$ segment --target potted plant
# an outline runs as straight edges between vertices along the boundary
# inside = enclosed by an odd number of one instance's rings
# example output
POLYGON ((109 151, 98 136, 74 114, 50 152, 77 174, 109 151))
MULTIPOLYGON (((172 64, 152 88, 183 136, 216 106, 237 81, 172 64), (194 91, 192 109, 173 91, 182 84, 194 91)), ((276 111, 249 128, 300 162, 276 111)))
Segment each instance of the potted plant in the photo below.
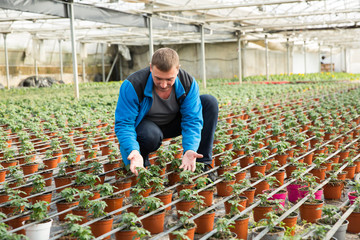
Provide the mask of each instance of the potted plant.
POLYGON ((330 176, 330 180, 324 187, 323 194, 324 192, 324 197, 326 200, 330 200, 341 199, 342 191, 344 187, 344 180, 341 180, 337 179, 337 177, 333 172, 330 176))
MULTIPOLYGON (((236 234, 238 239, 247 239, 248 235, 248 225, 250 216, 248 214, 244 214, 239 217, 240 218, 235 219, 234 223, 231 228, 230 226, 230 231, 235 233, 236 234)), ((230 200, 231 205, 229 213, 224 216, 229 219, 230 219, 234 217, 236 215, 240 214, 240 212, 243 208, 244 206, 239 201, 235 200, 230 200)))
POLYGON ((199 195, 204 197, 204 202, 205 206, 209 207, 212 205, 213 199, 213 195, 216 188, 214 187, 216 186, 207 187, 208 185, 213 183, 213 181, 208 177, 198 177, 195 181, 195 190, 197 190, 204 189, 203 191, 198 192, 199 195), (205 189, 203 188, 207 188, 205 189))
MULTIPOLYGON (((111 231, 113 222, 114 219, 112 215, 106 215, 106 212, 103 210, 105 209, 107 205, 105 201, 99 200, 90 201, 90 202, 88 210, 89 213, 88 220, 95 220, 93 219, 102 218, 89 225, 92 232, 92 234, 96 237, 98 237, 106 233, 111 231)), ((106 239, 110 239, 110 236, 103 238, 106 239)))
POLYGON ((306 220, 307 222, 314 223, 319 219, 321 218, 322 210, 322 209, 324 202, 323 200, 315 199, 315 190, 311 188, 309 188, 309 193, 310 197, 300 206, 300 215, 302 220, 306 220))
POLYGON ((26 226, 28 224, 30 225, 25 227, 26 235, 30 240, 44 240, 49 239, 50 235, 50 231, 53 220, 48 218, 47 209, 47 202, 43 201, 39 201, 31 205, 31 210, 30 219, 25 221, 26 226))
POLYGON ((150 232, 143 228, 141 223, 137 216, 133 213, 129 213, 124 213, 120 221, 116 226, 116 228, 120 228, 121 230, 115 233, 116 240, 138 240, 141 238, 152 235, 150 233, 150 232))
POLYGON ((73 176, 70 175, 66 173, 65 167, 65 163, 60 163, 59 165, 59 169, 58 173, 54 178, 54 180, 56 188, 56 192, 58 193, 62 191, 64 189, 69 185, 72 183, 73 176), (60 187, 63 186, 65 187, 60 187))
MULTIPOLYGON (((164 182, 165 182, 162 178, 158 177, 153 177, 152 180, 152 191, 151 193, 156 195, 155 197, 159 199, 163 202, 164 205, 170 204, 172 202, 172 198, 173 192, 171 189, 165 190, 164 182)), ((169 206, 164 209, 166 210, 171 210, 171 206, 169 206)))
POLYGON ((233 225, 235 222, 229 219, 225 218, 218 218, 215 225, 216 232, 212 237, 208 238, 212 240, 220 239, 224 239, 235 240, 237 236, 235 233, 230 231, 230 228, 234 226, 233 225))
MULTIPOLYGON (((196 226, 195 232, 201 234, 208 232, 210 232, 213 228, 214 221, 215 215, 215 210, 213 209, 209 211, 208 211, 200 216, 194 220, 196 224, 197 228, 196 226)), ((200 196, 195 200, 195 204, 194 206, 190 211, 192 214, 197 215, 197 214, 206 210, 206 207, 202 198, 204 197, 200 196)))
POLYGON ((41 175, 34 175, 31 177, 33 188, 30 194, 37 194, 37 196, 32 197, 31 200, 31 201, 33 204, 38 201, 45 201, 49 203, 51 202, 52 195, 52 191, 48 192, 45 191, 45 181, 41 175), (39 193, 41 195, 38 195, 39 193))
MULTIPOLYGON (((123 205, 123 200, 125 196, 123 193, 118 193, 114 194, 114 189, 118 189, 108 183, 103 183, 105 184, 101 184, 97 185, 95 189, 98 191, 99 191, 101 197, 105 197, 104 200, 107 205, 105 209, 105 212, 112 212, 116 210, 121 208, 123 205)), ((121 213, 121 211, 118 212, 113 214, 116 215, 120 215, 121 213)))
MULTIPOLYGON (((193 216, 190 212, 188 212, 180 211, 181 215, 182 215, 179 220, 180 226, 178 229, 170 233, 169 232, 169 236, 170 240, 184 239, 188 239, 193 240, 194 238, 195 231, 196 225, 194 221, 189 219, 193 216)), ((172 228, 174 224, 170 224, 168 228, 172 228)))
POLYGON ((3 239, 10 239, 19 240, 26 239, 26 236, 22 234, 18 233, 10 233, 11 227, 6 224, 5 224, 4 220, 6 219, 6 215, 5 214, 0 212, 0 222, 1 220, 0 227, 0 238, 3 239))
POLYGON ((360 182, 358 181, 349 181, 349 185, 352 186, 353 190, 352 188, 353 191, 349 191, 348 193, 348 197, 351 205, 352 204, 353 204, 356 198, 360 197, 360 182))
MULTIPOLYGON (((119 154, 117 150, 112 150, 112 152, 107 155, 107 159, 110 161, 104 164, 104 170, 106 174, 106 176, 114 176, 116 175, 116 171, 109 172, 112 171, 110 170, 116 169, 120 167, 119 154)), ((110 149, 116 146, 111 145, 110 149)))
POLYGON ((63 219, 67 221, 66 222, 64 226, 65 227, 64 234, 60 239, 61 240, 89 240, 94 239, 94 236, 93 236, 89 226, 83 226, 77 223, 77 222, 81 222, 83 217, 81 216, 74 215, 70 213, 63 219))
POLYGON ((194 177, 196 175, 195 173, 189 170, 185 170, 180 173, 180 181, 179 183, 180 185, 176 187, 177 192, 179 192, 183 189, 193 189, 195 186, 194 180, 191 178, 194 177))
POLYGON ((139 209, 143 206, 145 198, 144 198, 142 194, 145 190, 145 189, 139 187, 135 187, 131 189, 130 203, 133 204, 127 210, 128 212, 132 212, 138 216, 139 216, 138 211, 139 213, 139 209))
POLYGON ((257 176, 258 173, 265 174, 266 166, 266 158, 262 157, 255 157, 254 159, 254 163, 255 165, 250 168, 250 175, 252 178, 257 176))
POLYGON ((223 181, 216 184, 217 191, 217 195, 220 196, 227 196, 231 195, 232 187, 232 186, 235 182, 235 174, 231 172, 225 172, 221 177, 225 179, 223 181))
MULTIPOLYGON (((67 188, 66 188, 60 192, 60 195, 63 199, 57 202, 56 201, 56 205, 58 212, 61 212, 66 210, 79 204, 79 200, 77 199, 78 189, 77 189, 69 187, 67 188)), ((67 214, 72 214, 72 210, 70 210, 65 213, 60 214, 59 217, 59 221, 64 221, 67 214)))
POLYGON ((276 204, 275 200, 270 200, 270 198, 267 193, 263 193, 258 195, 260 202, 260 204, 256 206, 253 210, 254 221, 257 222, 264 218, 266 218, 266 213, 273 211, 274 207, 275 209, 276 204))
MULTIPOLYGON (((337 221, 341 218, 341 213, 339 208, 333 205, 325 205, 322 210, 322 218, 321 218, 316 222, 323 225, 327 225, 331 226, 335 225, 337 221)), ((339 240, 345 240, 346 238, 346 232, 348 225, 348 220, 345 220, 345 221, 338 229, 333 236, 334 237, 339 240)))
POLYGON ((243 192, 242 184, 234 184, 232 188, 232 196, 229 200, 224 202, 225 209, 225 213, 228 214, 229 214, 231 209, 233 205, 237 205, 238 207, 239 212, 243 211, 246 207, 247 203, 247 197, 239 195, 243 192))
POLYGON ((194 207, 196 201, 200 201, 203 197, 198 194, 195 190, 189 189, 182 189, 178 195, 178 199, 179 198, 183 199, 179 202, 178 202, 175 204, 177 212, 178 218, 182 217, 181 216, 181 214, 179 212, 179 210, 184 211, 190 211, 190 209, 194 207))
POLYGON ((87 222, 88 208, 89 210, 90 204, 90 199, 88 199, 94 195, 92 192, 91 192, 87 190, 80 190, 78 191, 79 197, 79 202, 78 207, 72 210, 72 212, 75 216, 76 215, 84 217, 81 222, 78 223, 81 224, 82 224, 87 222))
POLYGON ((139 168, 138 166, 137 171, 138 171, 137 182, 135 186, 140 188, 145 189, 145 191, 141 193, 144 197, 146 197, 150 195, 152 189, 150 184, 153 176, 151 172, 145 168, 139 168))
MULTIPOLYGON (((142 220, 142 223, 145 229, 149 231, 152 234, 156 234, 162 232, 164 228, 165 212, 164 208, 161 211, 147 217, 142 220)), ((139 210, 140 215, 145 215, 154 211, 155 211, 164 206, 164 205, 158 198, 154 197, 146 197, 144 201, 144 206, 139 210)))
POLYGON ((273 212, 269 212, 265 214, 266 218, 262 218, 259 223, 257 227, 252 230, 252 234, 253 238, 254 238, 259 235, 259 233, 263 231, 267 227, 269 231, 263 237, 263 239, 283 239, 285 231, 285 228, 277 226, 277 224, 279 216, 277 215, 273 212))
POLYGON ((119 191, 122 190, 126 190, 123 192, 127 198, 128 197, 130 196, 130 188, 132 184, 132 182, 130 178, 131 175, 132 177, 132 173, 131 172, 126 170, 124 167, 119 167, 121 168, 117 171, 116 172, 115 178, 116 180, 113 184, 119 191))

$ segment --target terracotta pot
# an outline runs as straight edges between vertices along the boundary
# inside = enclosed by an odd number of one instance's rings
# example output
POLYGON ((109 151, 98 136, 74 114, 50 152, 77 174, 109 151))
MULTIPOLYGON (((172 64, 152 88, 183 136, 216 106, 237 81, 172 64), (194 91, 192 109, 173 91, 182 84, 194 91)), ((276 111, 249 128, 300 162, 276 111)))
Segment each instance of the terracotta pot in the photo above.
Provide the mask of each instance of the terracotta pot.
POLYGON ((349 155, 349 151, 343 151, 339 153, 339 163, 342 163, 343 159, 347 158, 349 155))
MULTIPOLYGON (((93 237, 98 237, 106 233, 111 231, 112 230, 113 218, 107 218, 99 220, 98 221, 91 224, 90 223, 90 227, 92 234, 95 236, 93 237)), ((110 239, 111 236, 107 236, 109 237, 102 238, 105 239, 110 239)))
POLYGON ((23 191, 25 193, 21 193, 19 194, 22 198, 30 196, 31 191, 33 190, 33 186, 32 185, 30 186, 24 186, 19 188, 19 190, 23 191))
POLYGON ((44 166, 45 164, 45 169, 53 169, 57 167, 58 165, 58 160, 57 158, 53 158, 51 159, 43 160, 44 166))
POLYGON ((283 169, 280 170, 272 176, 274 176, 279 182, 277 182, 273 185, 276 187, 282 186, 284 183, 285 174, 285 170, 283 169))
MULTIPOLYGON (((268 190, 270 187, 268 183, 264 180, 263 180, 259 183, 257 183, 254 187, 256 188, 255 192, 255 196, 256 196, 263 193, 263 191, 268 190)), ((257 179, 250 179, 251 183, 253 183, 259 180, 257 179)))
POLYGON ((253 203, 256 189, 255 187, 250 187, 249 189, 240 194, 240 196, 244 196, 248 198, 246 205, 247 207, 253 203))
POLYGON ((180 173, 176 172, 173 172, 168 175, 169 185, 173 185, 179 182, 180 182, 180 173))
MULTIPOLYGON (((21 216, 20 216, 14 219, 8 221, 7 224, 13 228, 11 229, 15 229, 23 226, 23 222, 24 222, 30 219, 30 215, 23 215, 21 216)), ((17 234, 21 234, 25 235, 26 232, 25 229, 22 229, 15 232, 17 234)))
POLYGON ((311 223, 316 223, 317 220, 321 218, 322 211, 322 207, 324 202, 321 200, 317 200, 317 202, 315 203, 311 203, 307 202, 303 203, 300 207, 300 213, 301 219, 311 223))
POLYGON ((55 177, 54 180, 56 188, 57 188, 56 191, 58 193, 60 192, 67 187, 70 187, 64 185, 68 185, 72 183, 72 177, 70 176, 65 176, 63 177, 55 177), (64 187, 60 188, 61 186, 66 186, 64 187))
POLYGON ((128 208, 127 211, 128 212, 132 212, 139 217, 140 215, 139 216, 139 211, 142 206, 132 206, 128 208))
POLYGON ((243 179, 244 180, 245 179, 247 171, 244 171, 240 172, 236 174, 235 175, 235 179, 236 177, 235 183, 241 183, 243 179))
POLYGON ((248 237, 248 230, 249 216, 245 215, 244 218, 240 218, 236 220, 235 221, 234 228, 230 228, 230 231, 236 234, 237 235, 237 239, 247 239, 248 237))
POLYGON ((291 178, 291 175, 294 170, 296 170, 297 167, 292 165, 289 165, 285 167, 286 173, 286 178, 291 178))
MULTIPOLYGON (((240 200, 239 198, 238 203, 242 206, 239 206, 237 207, 240 212, 244 210, 245 210, 247 203, 247 199, 248 201, 247 197, 241 196, 239 196, 240 200)), ((226 201, 224 202, 225 210, 226 214, 229 214, 231 209, 232 204, 228 202, 230 201, 226 201)), ((232 198, 231 200, 233 200, 232 198)))
POLYGON ((349 222, 349 224, 347 230, 350 233, 356 234, 360 233, 360 223, 359 225, 360 219, 360 212, 352 212, 347 219, 349 222))
POLYGON ((0 183, 5 181, 6 174, 6 170, 4 169, 2 170, 0 170, 0 183))
POLYGON ((325 179, 325 175, 326 167, 321 167, 319 168, 315 168, 311 170, 310 171, 311 175, 312 173, 315 178, 316 178, 316 182, 319 183, 323 180, 325 179))
POLYGON ((344 168, 344 171, 347 172, 346 179, 353 179, 355 175, 355 170, 356 166, 354 165, 352 166, 348 166, 344 168))
MULTIPOLYGON (((116 210, 121 208, 123 205, 123 203, 124 195, 120 195, 113 198, 105 198, 104 201, 106 202, 107 206, 106 206, 104 211, 108 213, 109 213, 116 210)), ((118 212, 113 214, 116 215, 120 215, 121 213, 121 211, 118 212)))
POLYGON ((21 167, 25 176, 32 174, 38 171, 38 168, 39 164, 37 163, 32 163, 28 165, 22 165, 21 167))
POLYGON ((106 173, 106 176, 114 176, 116 175, 116 171, 110 172, 108 171, 114 170, 112 169, 119 168, 120 166, 120 162, 115 162, 111 163, 107 163, 103 165, 105 173, 106 173))
POLYGON ((203 234, 209 232, 213 230, 215 214, 215 212, 210 212, 212 213, 207 213, 195 219, 194 220, 197 226, 195 232, 199 234, 203 234))
POLYGON ((209 207, 212 205, 213 200, 214 190, 205 190, 200 192, 199 191, 199 195, 204 197, 204 206, 209 207))
POLYGON ((312 163, 313 158, 314 154, 315 153, 311 153, 307 155, 304 157, 304 163, 308 164, 306 165, 311 165, 312 163))
POLYGON ((341 199, 342 191, 344 187, 344 182, 340 181, 341 182, 331 182, 327 183, 324 187, 324 198, 327 200, 337 200, 341 199))
MULTIPOLYGON (((298 214, 294 212, 292 213, 283 220, 281 221, 285 224, 284 225, 283 227, 287 228, 291 228, 295 226, 296 226, 298 215, 298 214)), ((296 235, 295 234, 295 230, 292 230, 291 233, 292 236, 296 235)))
POLYGON ((219 167, 217 170, 217 172, 218 176, 222 176, 225 172, 228 172, 232 171, 233 167, 219 167))
POLYGON ((177 212, 177 215, 179 219, 182 215, 178 212, 179 210, 183 211, 187 211, 187 212, 192 208, 195 206, 195 201, 180 201, 175 204, 177 212))
MULTIPOLYGON (((79 203, 79 201, 71 202, 59 201, 61 202, 57 202, 56 205, 58 213, 68 209, 72 207, 77 206, 79 203)), ((67 214, 70 214, 74 212, 71 210, 68 211, 59 215, 59 221, 64 221, 67 214)))
POLYGON ((0 204, 3 203, 10 201, 9 200, 9 195, 5 194, 7 193, 3 193, 1 194, 0 195, 0 204))
MULTIPOLYGON (((14 161, 10 161, 8 162, 2 161, 1 164, 3 167, 7 169, 7 168, 11 166, 15 166, 18 165, 18 161, 16 160, 12 160, 14 161)), ((9 170, 6 170, 6 174, 9 174, 9 170)))
POLYGON ((273 206, 258 206, 260 205, 256 206, 253 210, 253 213, 254 221, 257 222, 264 218, 266 218, 266 213, 273 211, 273 206))
POLYGON ((266 165, 266 164, 262 165, 255 165, 250 168, 250 175, 252 178, 257 177, 258 177, 257 171, 258 172, 259 172, 264 175, 265 175, 266 165))
POLYGON ((321 164, 321 167, 326 167, 326 170, 324 171, 329 171, 333 168, 332 167, 333 162, 329 161, 326 162, 321 164))
POLYGON ((181 190, 186 189, 193 189, 195 186, 195 184, 183 184, 176 186, 176 189, 179 194, 181 190))
MULTIPOLYGON (((195 230, 197 228, 193 227, 195 228, 188 229, 188 231, 184 234, 191 240, 195 239, 194 238, 195 230)), ((169 239, 172 240, 177 240, 176 236, 171 233, 169 233, 169 239)))
MULTIPOLYGON (((100 198, 100 195, 99 191, 92 190, 93 196, 88 198, 90 199, 88 200, 95 200, 100 198)), ((88 187, 87 189, 89 189, 88 187)))
POLYGON ((46 171, 42 173, 39 174, 42 175, 45 181, 45 186, 48 187, 52 185, 52 179, 53 171, 51 170, 47 171, 46 171))
POLYGON ((138 233, 135 231, 128 230, 130 231, 119 231, 115 233, 115 236, 116 240, 140 240, 140 238, 139 237, 135 237, 135 235, 138 233))
MULTIPOLYGON (((157 195, 156 198, 160 199, 164 204, 165 205, 166 205, 172 202, 172 194, 173 196, 172 192, 169 192, 169 193, 157 195)), ((169 206, 164 209, 168 211, 171 210, 171 206, 169 206)))
POLYGON ((254 161, 254 156, 246 156, 240 159, 240 164, 241 168, 244 168, 249 165, 253 163, 254 161))
POLYGON ((118 188, 117 191, 122 191, 120 190, 129 189, 123 192, 127 198, 128 197, 130 196, 131 181, 129 180, 125 182, 121 181, 115 181, 117 182, 113 183, 113 186, 118 188))
POLYGON ((288 154, 285 154, 281 155, 275 155, 275 157, 274 157, 278 162, 280 166, 282 166, 286 164, 288 156, 288 154))
POLYGON ((224 182, 220 182, 216 184, 217 191, 217 195, 220 196, 224 197, 226 196, 230 196, 232 193, 232 186, 235 182, 235 180, 228 182, 222 181, 224 182))
MULTIPOLYGON (((33 197, 30 198, 31 203, 34 204, 37 202, 41 201, 45 201, 46 202, 51 203, 52 193, 52 192, 48 193, 45 193, 41 195, 33 197)), ((48 210, 50 210, 50 204, 48 207, 48 210)))
POLYGON ((81 221, 78 222, 78 224, 83 224, 87 222, 88 211, 83 209, 77 208, 76 208, 72 210, 72 213, 75 215, 81 216, 83 217, 81 221))
POLYGON ((141 220, 142 223, 144 228, 150 232, 152 234, 156 234, 162 232, 163 232, 164 226, 165 215, 165 211, 159 213, 157 213, 145 218, 141 220))

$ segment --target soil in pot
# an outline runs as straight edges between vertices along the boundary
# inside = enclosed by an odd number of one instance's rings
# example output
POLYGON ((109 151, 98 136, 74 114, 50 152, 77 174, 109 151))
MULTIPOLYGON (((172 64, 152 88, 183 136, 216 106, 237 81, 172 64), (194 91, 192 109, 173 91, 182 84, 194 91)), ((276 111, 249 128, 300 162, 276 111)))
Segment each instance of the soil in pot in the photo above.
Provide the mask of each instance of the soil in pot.
MULTIPOLYGON (((279 240, 284 238, 284 234, 285 230, 283 227, 278 227, 276 226, 274 230, 274 232, 269 232, 264 235, 261 239, 264 240, 279 240)), ((262 227, 257 227, 252 230, 252 237, 255 238, 260 232, 266 228, 265 226, 260 226, 262 227)))

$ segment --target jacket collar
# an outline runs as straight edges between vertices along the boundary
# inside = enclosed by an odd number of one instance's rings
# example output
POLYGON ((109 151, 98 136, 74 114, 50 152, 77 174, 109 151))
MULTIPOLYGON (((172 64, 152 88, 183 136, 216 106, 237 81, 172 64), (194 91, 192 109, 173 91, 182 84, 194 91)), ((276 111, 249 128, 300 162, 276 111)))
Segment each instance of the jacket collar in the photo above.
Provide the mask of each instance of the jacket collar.
MULTIPOLYGON (((152 74, 150 71, 149 77, 148 77, 144 92, 144 96, 153 98, 152 97, 153 83, 152 74)), ((184 88, 182 85, 180 80, 178 76, 177 76, 175 80, 174 86, 175 90, 175 93, 177 98, 181 97, 185 92, 184 88)))

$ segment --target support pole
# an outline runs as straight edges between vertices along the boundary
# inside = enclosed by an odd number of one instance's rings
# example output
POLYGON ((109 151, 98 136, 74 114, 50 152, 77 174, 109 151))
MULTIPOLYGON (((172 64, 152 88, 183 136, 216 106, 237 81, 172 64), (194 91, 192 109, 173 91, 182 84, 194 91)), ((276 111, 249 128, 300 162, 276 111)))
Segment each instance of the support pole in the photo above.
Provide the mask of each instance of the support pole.
POLYGON ((269 81, 269 61, 268 56, 269 58, 268 49, 268 42, 267 35, 265 35, 265 54, 266 70, 266 80, 269 81))
POLYGON ((82 74, 83 82, 86 82, 86 78, 85 63, 85 59, 82 59, 82 74))
POLYGON ((308 73, 307 72, 307 68, 306 64, 307 66, 306 51, 306 41, 304 41, 303 47, 304 61, 304 74, 308 73))
POLYGON ((347 49, 345 46, 344 51, 344 69, 346 73, 348 72, 348 68, 347 57, 347 49))
POLYGON ((334 71, 333 66, 333 56, 332 51, 333 47, 331 45, 330 50, 330 65, 331 63, 330 68, 331 72, 333 72, 334 71))
POLYGON ((5 58, 6 72, 7 88, 8 89, 10 89, 10 84, 9 67, 8 55, 7 42, 7 33, 4 33, 3 36, 4 40, 4 44, 5 58))
POLYGON ((34 61, 35 69, 35 75, 37 81, 38 79, 38 67, 37 60, 35 57, 34 61))
POLYGON ((238 31, 238 69, 239 83, 242 84, 242 60, 241 43, 241 33, 242 32, 238 31))
POLYGON ((78 76, 77 61, 76 42, 75 34, 74 21, 74 15, 73 4, 73 0, 71 0, 69 4, 68 3, 68 7, 70 19, 71 37, 72 52, 73 68, 73 75, 75 87, 75 99, 79 100, 79 95, 78 76))
POLYGON ((205 46, 204 33, 204 29, 203 25, 200 25, 201 35, 201 56, 202 66, 202 70, 203 86, 205 90, 206 88, 206 73, 205 56, 205 46))
POLYGON ((122 71, 122 58, 120 55, 119 60, 119 66, 120 80, 124 79, 123 78, 122 71))
POLYGON ((242 75, 245 76, 246 76, 246 61, 245 63, 246 56, 246 52, 247 42, 244 42, 243 40, 243 46, 241 58, 242 58, 242 75))
POLYGON ((105 43, 103 43, 101 44, 102 50, 102 82, 105 82, 105 76, 106 78, 105 71, 105 55, 104 57, 105 53, 105 43))
POLYGON ((289 42, 289 38, 287 38, 286 49, 287 47, 287 75, 290 75, 290 53, 289 46, 290 48, 289 42))
POLYGON ((106 82, 108 82, 114 68, 116 64, 119 54, 117 54, 113 62, 107 77, 106 80, 106 82))
POLYGON ((60 69, 60 80, 64 81, 63 78, 63 63, 62 48, 62 41, 63 40, 59 39, 59 53, 60 69))
POLYGON ((150 61, 148 62, 151 62, 152 56, 154 52, 153 41, 152 24, 152 18, 151 14, 148 14, 147 19, 148 17, 148 22, 149 38, 149 57, 150 61))
POLYGON ((322 59, 321 58, 321 45, 319 42, 318 47, 318 52, 319 66, 319 73, 321 73, 321 63, 322 59))

